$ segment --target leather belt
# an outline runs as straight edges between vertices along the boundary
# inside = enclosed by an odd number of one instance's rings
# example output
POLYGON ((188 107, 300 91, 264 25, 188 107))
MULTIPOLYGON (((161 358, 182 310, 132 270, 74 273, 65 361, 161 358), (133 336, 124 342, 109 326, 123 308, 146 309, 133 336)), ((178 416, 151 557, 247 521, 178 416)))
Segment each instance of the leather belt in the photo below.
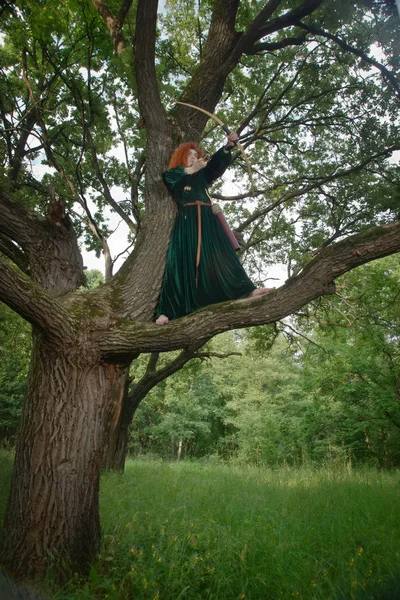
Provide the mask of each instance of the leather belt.
POLYGON ((201 206, 206 206, 211 208, 211 204, 206 202, 198 201, 187 203, 183 205, 184 207, 189 206, 197 206, 197 214, 198 230, 197 243, 196 266, 196 288, 198 284, 199 266, 201 254, 201 243, 202 229, 201 210, 201 206))

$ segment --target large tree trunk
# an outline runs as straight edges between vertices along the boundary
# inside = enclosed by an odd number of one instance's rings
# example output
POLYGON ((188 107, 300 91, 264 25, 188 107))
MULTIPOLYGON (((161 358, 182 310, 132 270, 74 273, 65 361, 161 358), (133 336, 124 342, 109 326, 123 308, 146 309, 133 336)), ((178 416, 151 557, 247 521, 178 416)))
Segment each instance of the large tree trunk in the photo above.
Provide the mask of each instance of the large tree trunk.
POLYGON ((88 565, 100 547, 100 528, 98 506, 99 475, 105 436, 110 426, 111 409, 114 401, 113 390, 120 389, 121 379, 125 378, 126 368, 99 362, 91 348, 70 348, 69 352, 63 354, 49 345, 41 334, 36 332, 27 395, 20 428, 12 483, 5 523, 5 546, 3 552, 3 561, 12 573, 22 577, 42 575, 54 559, 58 566, 66 564, 74 557, 74 565, 88 565))
POLYGON ((135 409, 133 409, 128 397, 129 375, 129 366, 125 371, 121 387, 114 392, 114 398, 111 409, 112 413, 109 430, 103 451, 102 468, 106 470, 124 471, 125 463, 128 448, 130 427, 135 409))

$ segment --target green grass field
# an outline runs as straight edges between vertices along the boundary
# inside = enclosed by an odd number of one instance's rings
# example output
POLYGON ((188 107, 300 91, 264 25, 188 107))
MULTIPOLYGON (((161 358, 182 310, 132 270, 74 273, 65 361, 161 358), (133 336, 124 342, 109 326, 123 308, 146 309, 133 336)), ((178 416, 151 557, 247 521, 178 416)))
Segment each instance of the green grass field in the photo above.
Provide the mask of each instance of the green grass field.
MULTIPOLYGON (((102 477, 100 506, 103 529, 103 551, 92 568, 89 579, 74 578, 62 589, 53 588, 46 596, 53 599, 178 600, 182 599, 257 600, 292 599, 400 599, 400 472, 389 473, 372 470, 350 471, 344 469, 306 470, 267 470, 195 463, 168 463, 128 461, 125 474, 106 474, 102 477)), ((0 495, 1 510, 5 503, 5 496, 0 495)))

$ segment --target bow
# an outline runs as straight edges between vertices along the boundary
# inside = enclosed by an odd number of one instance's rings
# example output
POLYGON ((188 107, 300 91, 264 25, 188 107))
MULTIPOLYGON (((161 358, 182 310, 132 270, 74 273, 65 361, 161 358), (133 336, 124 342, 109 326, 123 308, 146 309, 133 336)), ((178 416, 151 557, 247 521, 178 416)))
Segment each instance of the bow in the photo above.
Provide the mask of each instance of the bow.
MULTIPOLYGON (((222 120, 218 118, 215 114, 209 112, 205 109, 189 103, 184 102, 176 101, 176 103, 190 107, 199 111, 203 113, 220 125, 228 136, 232 131, 224 124, 222 120)), ((240 151, 247 166, 249 177, 250 183, 250 187, 251 195, 254 195, 254 185, 251 166, 250 162, 248 158, 242 145, 238 142, 235 143, 240 151)))

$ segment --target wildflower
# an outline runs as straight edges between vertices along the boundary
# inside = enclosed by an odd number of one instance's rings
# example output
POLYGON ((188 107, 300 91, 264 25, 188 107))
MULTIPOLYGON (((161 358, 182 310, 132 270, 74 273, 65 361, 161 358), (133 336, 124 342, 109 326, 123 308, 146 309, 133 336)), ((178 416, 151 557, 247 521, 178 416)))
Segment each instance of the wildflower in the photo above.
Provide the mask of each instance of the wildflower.
POLYGON ((312 587, 316 588, 317 586, 317 584, 315 580, 312 580, 311 583, 312 587))
POLYGON ((360 556, 362 555, 364 551, 362 546, 360 546, 358 550, 358 555, 360 556))
POLYGON ((349 561, 349 565, 350 567, 354 567, 355 566, 355 562, 354 558, 351 558, 350 563, 349 561))

